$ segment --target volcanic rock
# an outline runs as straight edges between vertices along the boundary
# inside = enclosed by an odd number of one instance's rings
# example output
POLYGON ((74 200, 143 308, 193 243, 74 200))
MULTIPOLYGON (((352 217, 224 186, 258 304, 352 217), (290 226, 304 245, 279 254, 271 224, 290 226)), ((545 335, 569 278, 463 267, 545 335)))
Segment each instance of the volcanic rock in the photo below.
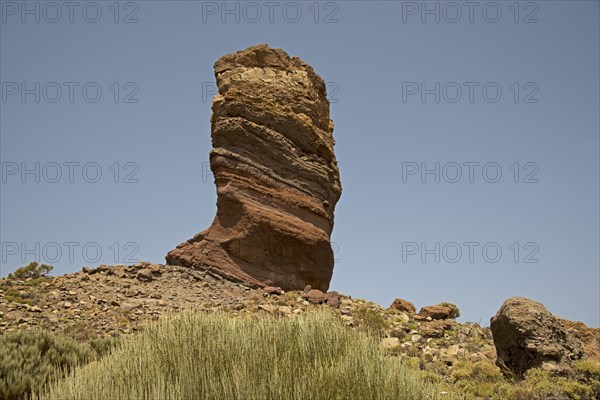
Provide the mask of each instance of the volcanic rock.
POLYGON ((285 290, 301 289, 310 284, 313 288, 327 291, 332 276, 334 261, 330 240, 333 227, 335 206, 342 192, 337 163, 334 153, 333 123, 330 119, 325 83, 312 68, 296 57, 291 58, 283 51, 263 44, 220 58, 214 66, 219 93, 213 99, 211 120, 213 149, 210 154, 210 163, 217 188, 217 214, 211 226, 167 254, 167 264, 210 270, 232 280, 242 282, 255 287, 278 286, 285 290))
POLYGON ((328 305, 333 308, 339 308, 341 303, 341 301, 339 293, 335 291, 333 291, 325 294, 324 300, 327 304, 328 305))
POLYGON ((428 337, 434 338, 443 337, 445 331, 452 328, 458 324, 454 320, 450 319, 445 320, 434 320, 426 322, 421 325, 421 330, 424 337, 428 337))
POLYGON ((425 318, 429 317, 434 320, 440 320, 447 319, 451 317, 452 311, 449 307, 437 305, 428 306, 422 307, 418 314, 422 317, 425 318))
POLYGON ((397 310, 406 312, 410 314, 415 314, 416 310, 416 309, 413 303, 409 301, 402 299, 396 298, 391 305, 390 308, 397 310))
POLYGON ((540 367, 547 370, 565 372, 569 370, 571 362, 584 356, 580 341, 566 330, 558 318, 551 314, 541 303, 522 297, 512 297, 505 301, 495 316, 491 318, 491 329, 498 357, 496 363, 505 372, 521 375, 531 367, 540 367))
POLYGON ((309 302, 315 304, 320 304, 326 301, 327 299, 326 294, 321 291, 317 289, 312 289, 307 292, 303 293, 302 296, 304 298, 309 302))
POLYGON ((262 290, 265 295, 283 295, 284 293, 284 291, 279 287, 267 286, 262 289, 262 290))

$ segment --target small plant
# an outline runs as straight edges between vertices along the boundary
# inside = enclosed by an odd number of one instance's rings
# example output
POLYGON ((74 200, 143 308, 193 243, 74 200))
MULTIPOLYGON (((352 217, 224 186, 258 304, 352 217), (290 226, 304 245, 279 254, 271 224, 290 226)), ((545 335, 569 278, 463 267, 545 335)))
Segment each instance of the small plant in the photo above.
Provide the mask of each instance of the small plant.
POLYGON ((397 338, 401 341, 405 340, 407 336, 406 332, 403 330, 399 328, 395 328, 390 332, 390 336, 393 337, 397 338))
POLYGON ((448 308, 452 311, 451 312, 449 317, 453 319, 460 317, 460 310, 455 304, 447 302, 441 302, 443 303, 439 303, 438 306, 443 306, 448 308))
POLYGON ((419 329, 418 325, 417 325, 414 323, 409 323, 406 325, 407 329, 408 329, 412 331, 417 331, 419 329))
POLYGON ((54 267, 49 265, 43 264, 40 265, 36 262, 32 262, 26 266, 19 268, 12 273, 9 273, 7 277, 9 279, 25 279, 30 278, 34 279, 42 277, 47 277, 47 275, 54 267))

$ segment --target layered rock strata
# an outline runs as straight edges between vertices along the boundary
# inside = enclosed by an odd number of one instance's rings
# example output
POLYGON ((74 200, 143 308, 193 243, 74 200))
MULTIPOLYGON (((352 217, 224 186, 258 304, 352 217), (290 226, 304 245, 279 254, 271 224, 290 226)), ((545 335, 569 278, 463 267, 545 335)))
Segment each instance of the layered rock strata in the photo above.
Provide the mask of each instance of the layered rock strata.
POLYGON ((340 177, 334 152, 333 125, 330 116, 325 83, 311 67, 296 57, 291 58, 283 51, 263 44, 222 57, 215 63, 215 73, 219 93, 213 99, 211 120, 213 149, 210 154, 210 163, 217 188, 217 214, 211 226, 167 254, 167 264, 212 270, 228 278, 256 286, 278 286, 285 290, 302 289, 307 285, 326 291, 332 276, 334 260, 330 239, 334 222, 334 210, 341 194, 340 177))

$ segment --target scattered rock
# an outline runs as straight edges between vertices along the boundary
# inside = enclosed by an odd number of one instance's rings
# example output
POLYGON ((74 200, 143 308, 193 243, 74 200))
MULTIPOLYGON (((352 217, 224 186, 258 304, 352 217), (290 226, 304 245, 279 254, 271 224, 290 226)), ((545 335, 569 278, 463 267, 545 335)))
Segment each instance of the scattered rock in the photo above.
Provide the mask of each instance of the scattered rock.
POLYGON ((267 286, 262 289, 262 290, 265 295, 282 295, 285 293, 284 292, 280 287, 268 286, 267 286))
POLYGON ((316 289, 312 289, 307 292, 303 293, 302 297, 306 299, 309 302, 315 304, 320 304, 324 302, 325 300, 325 294, 320 290, 316 289))
POLYGON ((151 264, 147 266, 147 268, 152 274, 157 275, 155 276, 161 275, 162 271, 161 266, 158 264, 151 264))
POLYGON ((278 309, 280 313, 285 314, 283 315, 288 315, 292 314, 292 308, 289 306, 280 306, 278 309))
POLYGON ((419 314, 422 318, 426 318, 430 317, 433 319, 441 320, 450 318, 452 311, 449 307, 436 305, 431 306, 426 306, 422 308, 419 312, 419 314))
POLYGON ((454 320, 431 320, 433 321, 423 323, 421 326, 421 331, 424 337, 429 338, 436 338, 443 337, 445 331, 457 325, 454 320))
POLYGON ((277 306, 270 304, 261 304, 257 307, 260 309, 268 312, 271 313, 275 312, 278 309, 277 306))
POLYGON ((410 314, 414 314, 416 313, 416 309, 413 303, 409 301, 402 299, 397 298, 393 302, 390 307, 390 308, 401 311, 406 312, 410 314))
POLYGON ((333 291, 325 294, 325 300, 326 304, 335 309, 339 308, 341 303, 339 293, 335 292, 337 291, 333 291))
POLYGON ((101 265, 100 265, 94 270, 97 272, 105 272, 109 270, 109 267, 103 264, 101 265))
POLYGON ((142 303, 138 301, 132 300, 128 300, 120 303, 120 308, 123 312, 127 313, 138 308, 142 306, 142 303))
POLYGON ((452 364, 460 358, 464 358, 464 355, 466 355, 466 351, 460 348, 459 344, 455 344, 448 347, 449 348, 444 348, 440 349, 439 356, 439 360, 447 365, 451 366, 452 364))
POLYGON ((397 318, 404 323, 408 323, 410 321, 410 317, 404 312, 403 312, 399 314, 395 317, 397 318))
POLYGON ((400 341, 398 338, 394 337, 388 337, 390 338, 386 338, 382 339, 381 343, 384 348, 388 349, 392 349, 397 347, 400 346, 400 341))
POLYGON ((139 270, 136 275, 139 280, 146 281, 152 281, 154 278, 154 276, 151 270, 146 268, 139 270))

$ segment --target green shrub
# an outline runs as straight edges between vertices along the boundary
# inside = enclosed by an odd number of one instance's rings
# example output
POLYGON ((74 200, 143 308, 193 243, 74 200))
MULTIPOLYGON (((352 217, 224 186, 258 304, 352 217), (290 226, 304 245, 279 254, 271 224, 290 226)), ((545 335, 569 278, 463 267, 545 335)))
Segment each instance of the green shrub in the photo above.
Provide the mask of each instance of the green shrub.
POLYGON ((575 370, 581 373, 588 379, 595 379, 600 380, 600 362, 590 359, 582 359, 584 360, 579 360, 574 363, 575 370))
POLYGON ((97 356, 89 345, 81 344, 65 336, 59 336, 43 330, 23 330, 7 334, 0 337, 0 399, 4 400, 23 399, 33 390, 39 390, 51 379, 60 375, 74 367, 88 362, 97 356))
POLYGON ((594 392, 592 387, 574 379, 555 375, 537 368, 534 368, 527 371, 524 375, 525 379, 517 383, 507 384, 500 384, 496 389, 497 396, 493 399, 529 400, 565 399, 582 400, 588 400, 595 399, 594 392))
POLYGON ((467 361, 456 361, 453 365, 451 376, 455 382, 461 380, 466 380, 480 382, 497 382, 501 380, 503 376, 499 368, 490 362, 486 361, 479 361, 475 362, 467 361))
POLYGON ((382 335, 387 325, 385 319, 376 311, 366 306, 360 306, 355 312, 354 316, 355 316, 358 323, 358 328, 362 331, 374 336, 378 337, 382 335))
POLYGON ((21 292, 13 289, 7 289, 4 295, 5 300, 9 302, 13 302, 23 304, 34 305, 33 300, 29 297, 23 297, 21 292))
POLYGON ((98 355, 100 358, 110 353, 114 349, 118 348, 119 343, 120 343, 118 339, 114 337, 110 336, 105 336, 107 337, 93 339, 93 340, 89 341, 89 344, 92 348, 98 355))
POLYGON ((447 302, 443 302, 438 304, 439 306, 443 306, 451 309, 451 311, 450 318, 454 318, 453 319, 460 317, 460 310, 455 304, 447 302))
POLYGON ((376 339, 347 327, 336 317, 325 310, 292 318, 283 318, 267 315, 256 318, 215 313, 197 313, 187 312, 173 316, 168 316, 148 325, 146 329, 129 340, 123 341, 119 349, 98 361, 77 369, 64 380, 53 383, 49 391, 38 398, 67 400, 72 399, 90 400, 119 399, 304 399, 409 399, 414 400, 437 399, 454 399, 449 393, 441 395, 439 387, 425 381, 418 372, 407 367, 396 357, 387 357, 376 339))
POLYGON ((7 277, 9 279, 25 279, 30 278, 34 279, 42 277, 46 277, 49 272, 53 269, 53 266, 48 265, 44 264, 39 265, 37 262, 31 262, 29 265, 19 268, 12 273, 9 273, 7 277))
POLYGON ((457 361, 452 365, 451 377, 456 387, 465 393, 472 396, 492 396, 494 393, 495 383, 503 381, 503 376, 499 368, 490 362, 486 361, 479 361, 475 362, 467 361, 457 361))

